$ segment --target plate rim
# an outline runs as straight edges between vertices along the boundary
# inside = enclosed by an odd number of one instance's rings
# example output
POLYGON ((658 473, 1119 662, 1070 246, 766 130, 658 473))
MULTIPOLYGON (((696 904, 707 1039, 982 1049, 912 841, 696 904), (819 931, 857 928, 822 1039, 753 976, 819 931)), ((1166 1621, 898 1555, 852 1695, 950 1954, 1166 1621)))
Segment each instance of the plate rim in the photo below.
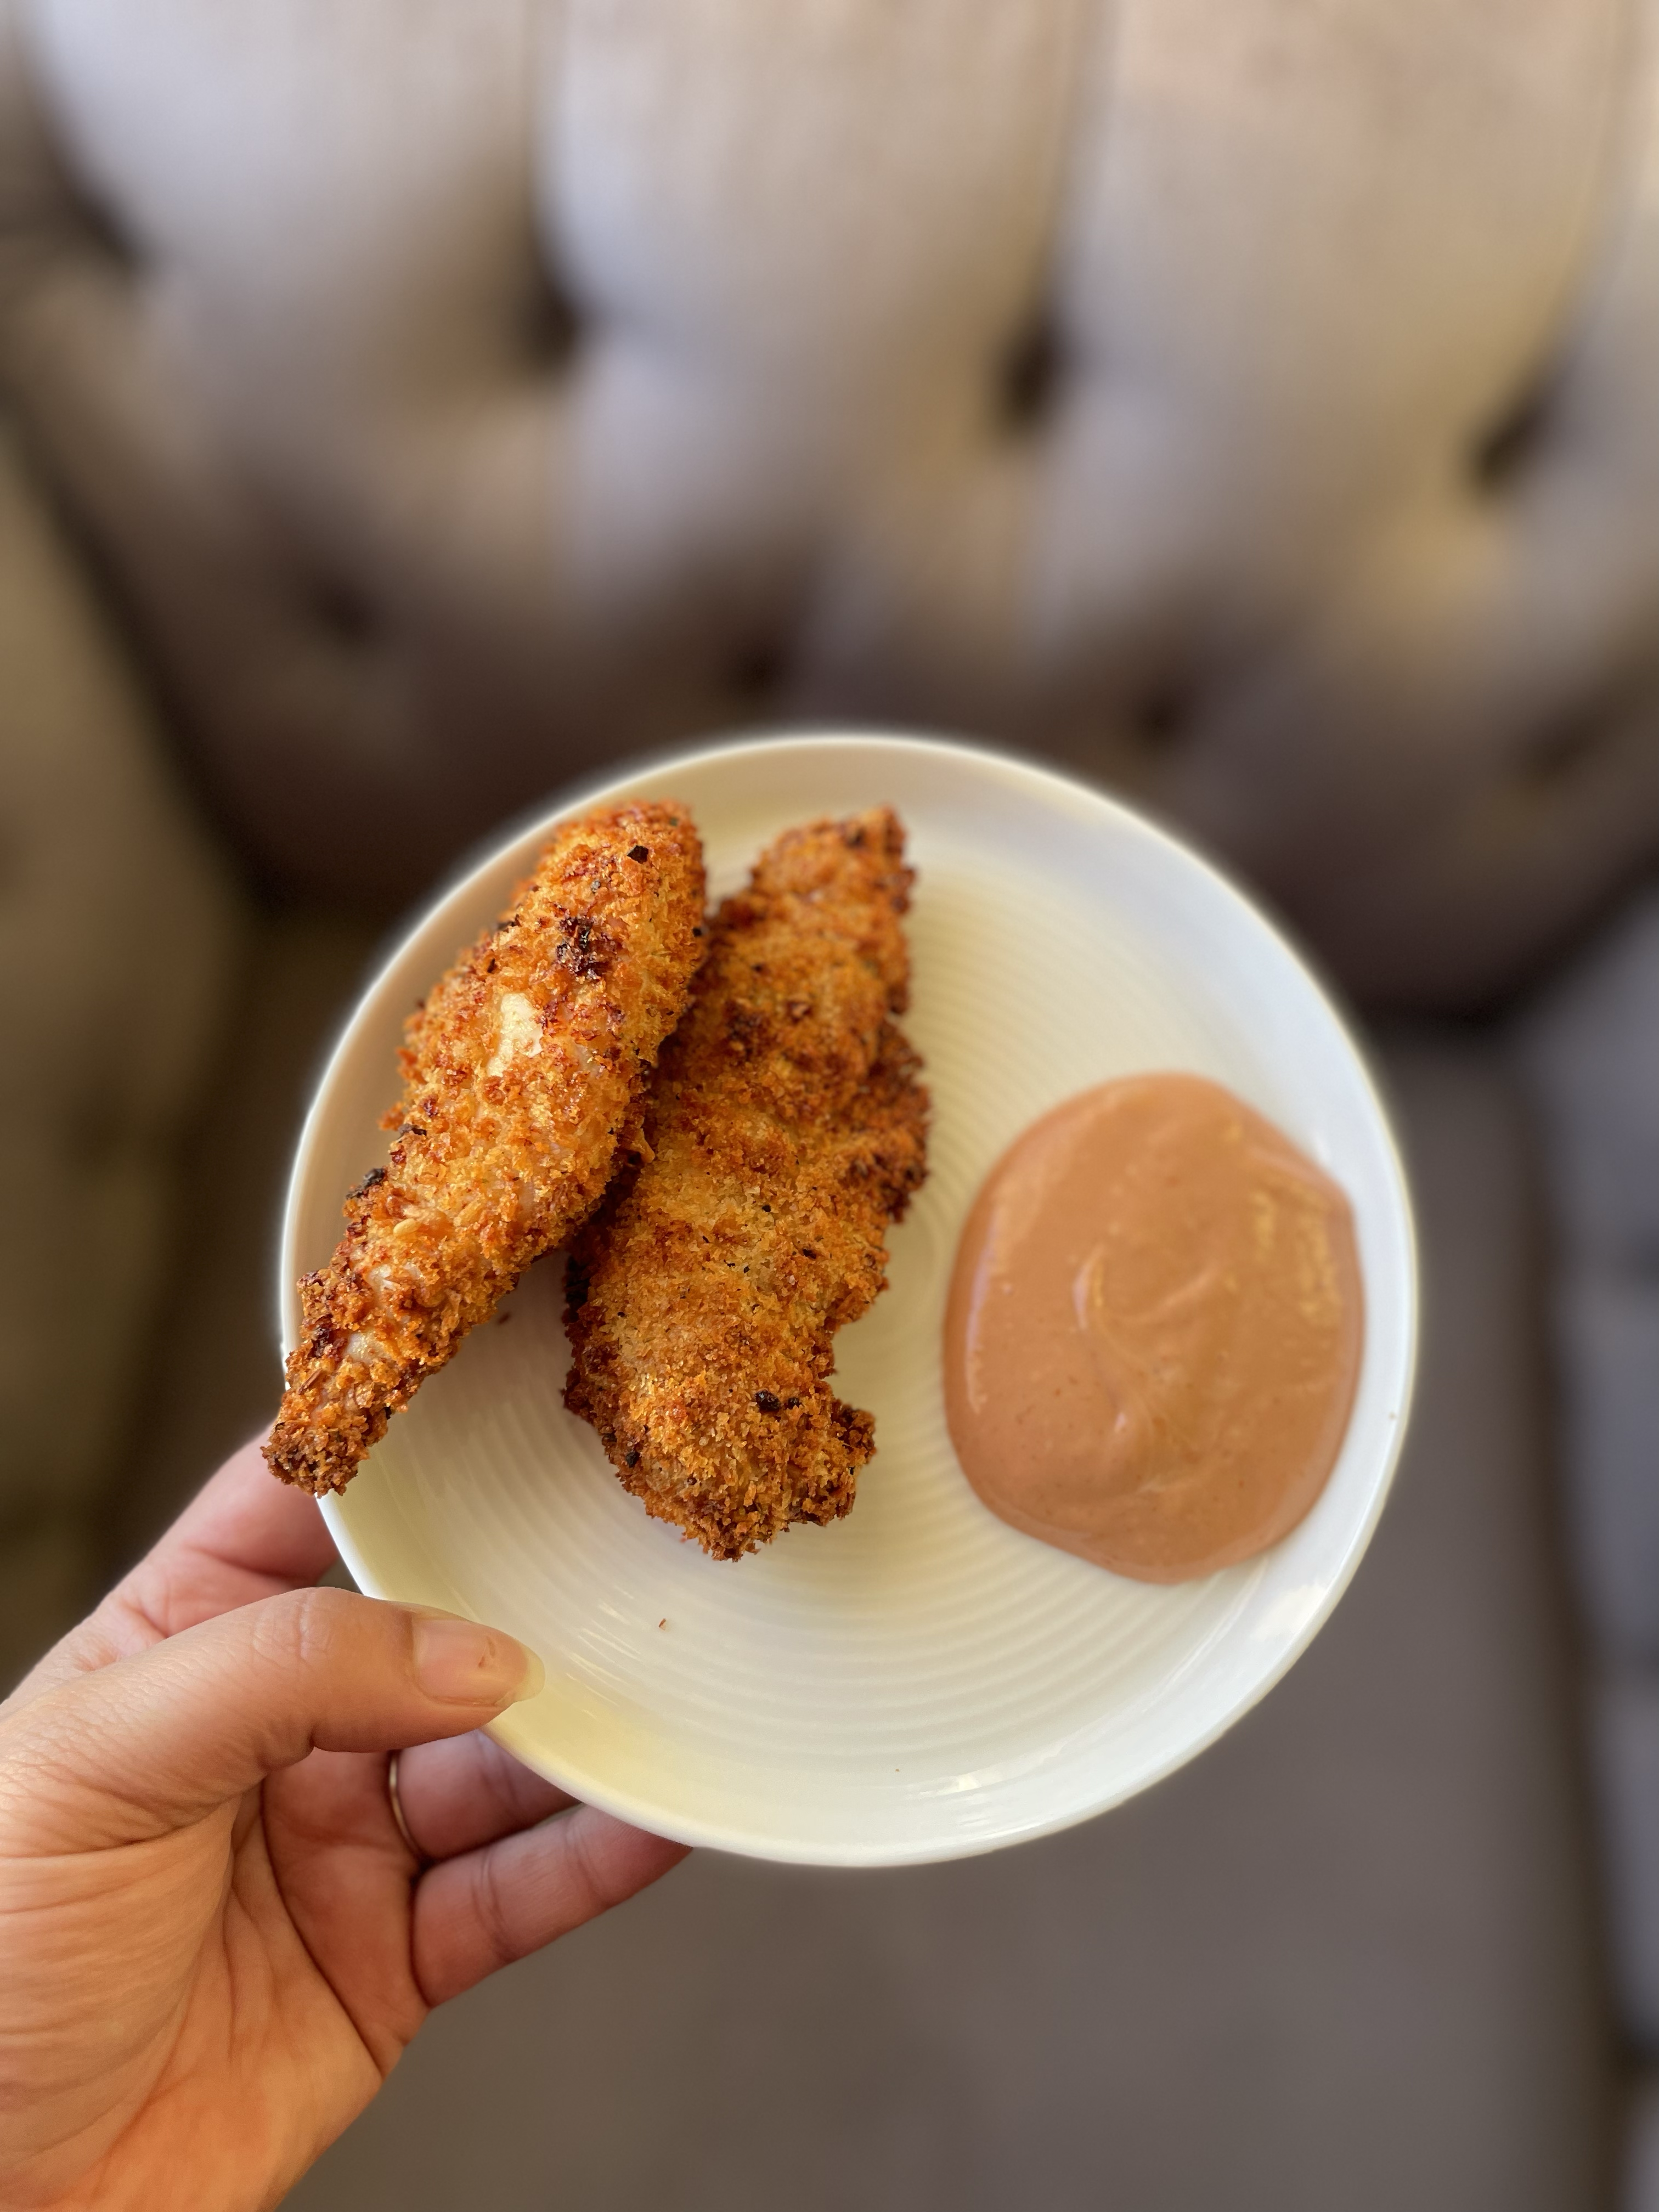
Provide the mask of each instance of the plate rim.
MULTIPOLYGON (((1352 1066, 1387 1168, 1398 1252, 1397 1300, 1401 1327, 1397 1408, 1364 1518, 1355 1525, 1340 1568, 1270 1668, 1211 1724, 1146 1771, 1072 1808, 997 1831, 906 1843, 794 1840, 704 1819, 665 1819, 659 1805, 573 1769, 556 1772, 544 1753, 526 1744, 513 1707, 485 1729, 515 1758, 599 1810, 676 1841, 777 1863, 852 1868, 942 1863, 1037 1840, 1100 1816, 1164 1780, 1209 1748, 1266 1698, 1310 1647, 1341 1601, 1369 1547, 1393 1486, 1412 1414, 1419 1362, 1422 1316, 1419 1249, 1411 1188, 1383 1079, 1334 981, 1261 897, 1204 849, 1147 811, 1063 769, 994 744, 941 732, 829 724, 733 734, 653 750, 580 777, 509 817, 472 843, 420 903, 387 933, 319 1072, 295 1149, 281 1218, 277 1256, 278 1338, 284 1360, 295 1339, 297 1230, 331 1095, 361 1024, 398 961, 447 906, 515 847, 544 835, 560 819, 680 766, 699 768, 756 752, 902 750, 969 761, 1035 790, 1078 819, 1097 811, 1210 879, 1246 927, 1263 933, 1311 993, 1352 1066)), ((364 1595, 404 1603, 381 1585, 351 1533, 344 1498, 333 1494, 317 1502, 343 1562, 364 1595)))

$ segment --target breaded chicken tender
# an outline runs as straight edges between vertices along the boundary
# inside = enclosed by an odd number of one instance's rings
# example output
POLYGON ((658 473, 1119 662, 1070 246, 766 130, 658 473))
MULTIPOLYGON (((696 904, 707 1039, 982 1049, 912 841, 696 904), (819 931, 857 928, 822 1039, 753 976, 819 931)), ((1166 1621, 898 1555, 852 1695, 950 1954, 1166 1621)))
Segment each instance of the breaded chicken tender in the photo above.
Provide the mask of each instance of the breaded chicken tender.
POLYGON ((827 1522, 847 1512, 874 1444, 873 1417, 837 1400, 829 1384, 835 1331, 863 1313, 885 1284, 884 1232, 923 1179, 927 1097, 915 1080, 919 1062, 891 1018, 906 1003, 909 961, 901 924, 911 881, 897 817, 881 809, 787 832, 762 856, 748 890, 721 905, 686 1018, 663 1053, 646 1115, 647 1152, 574 1245, 567 1278, 573 1364, 565 1403, 592 1424, 626 1487, 718 1559, 738 1558, 798 1521, 827 1522))
POLYGON ((287 1364, 285 1396, 264 1456, 282 1479, 319 1493, 342 1489, 395 1413, 544 1252, 562 1243, 601 1199, 621 1151, 637 1145, 643 1089, 662 1042, 681 1016, 703 944, 704 881, 700 843, 687 808, 670 800, 593 813, 562 825, 505 915, 449 971, 407 1024, 402 1102, 382 1121, 398 1131, 386 1166, 374 1168, 344 1202, 347 1229, 329 1263, 299 1285, 304 1330, 287 1364))

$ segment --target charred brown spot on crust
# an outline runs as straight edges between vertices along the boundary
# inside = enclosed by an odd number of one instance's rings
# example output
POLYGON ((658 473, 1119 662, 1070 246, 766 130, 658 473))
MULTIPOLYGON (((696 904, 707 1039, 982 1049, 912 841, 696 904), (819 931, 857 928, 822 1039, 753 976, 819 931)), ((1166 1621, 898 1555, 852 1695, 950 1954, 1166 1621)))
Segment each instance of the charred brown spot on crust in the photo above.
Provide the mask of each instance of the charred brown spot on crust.
POLYGON ((751 884, 703 923, 710 951, 688 1016, 661 1061, 646 1156, 577 1245, 592 1268, 592 1291, 569 1325, 574 1362, 565 1403, 592 1422, 628 1488, 654 1516, 676 1524, 717 1559, 736 1559, 797 1521, 830 1522, 847 1512, 874 1443, 874 1421, 831 1397, 832 1334, 866 1308, 884 1274, 883 1231, 903 1186, 921 1180, 926 1103, 890 1015, 902 1003, 907 963, 897 921, 906 884, 901 830, 890 813, 874 809, 854 822, 817 822, 779 839, 757 864, 751 884), (801 1391, 757 1390, 755 1372, 798 1372, 801 1391), (794 1356, 777 1369, 764 1353, 785 1339, 794 1356))
POLYGON ((635 844, 629 849, 628 857, 635 862, 641 863, 647 861, 650 856, 649 848, 642 844, 635 844))
POLYGON ((614 1160, 611 1145, 638 1146, 637 1087, 684 1001, 696 957, 689 933, 702 924, 706 894, 695 839, 666 805, 637 806, 563 825, 514 899, 418 1005, 398 1055, 405 1095, 380 1126, 398 1132, 389 1165, 369 1173, 347 1200, 348 1224, 332 1259, 301 1291, 306 1334, 288 1363, 283 1404, 265 1455, 276 1473, 313 1492, 339 1491, 393 1415, 541 1251, 559 1244, 592 1205, 614 1160), (473 1077, 484 1038, 477 1027, 516 963, 504 939, 517 933, 529 949, 559 947, 559 963, 537 963, 536 1008, 550 998, 585 1047, 574 1076, 561 1063, 513 1069, 480 1092, 473 1077), (569 1119, 599 1107, 555 1164, 544 1158, 539 1109, 569 1119), (449 1197, 484 1200, 485 1236, 459 1234, 449 1197), (641 842, 652 860, 648 881, 616 866, 641 842), (548 988, 561 968, 584 979, 584 989, 548 988), (614 923, 605 904, 629 885, 624 917, 614 923), (588 981, 603 967, 609 972, 603 989, 588 981))
POLYGON ((617 947, 606 933, 589 918, 581 917, 568 922, 554 953, 557 962, 579 980, 593 981, 602 977, 617 947))
POLYGON ((748 1056, 765 1027, 765 1016, 754 1009, 734 1003, 728 1007, 726 1026, 727 1044, 732 1051, 742 1056, 748 1056))

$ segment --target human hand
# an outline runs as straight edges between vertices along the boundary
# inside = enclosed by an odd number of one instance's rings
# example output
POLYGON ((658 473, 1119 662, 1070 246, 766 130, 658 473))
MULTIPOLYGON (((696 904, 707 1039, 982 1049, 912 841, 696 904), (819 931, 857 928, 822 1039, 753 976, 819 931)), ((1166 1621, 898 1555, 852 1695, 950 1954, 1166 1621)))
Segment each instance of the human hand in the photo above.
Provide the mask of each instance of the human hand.
POLYGON ((335 1555, 314 1501, 272 1480, 252 1444, 225 1466, 154 1550, 0 1708, 0 2206, 31 2212, 232 2212, 272 2205, 374 2095, 431 2008, 630 1895, 676 1863, 684 1850, 575 1803, 474 1731, 540 1681, 540 1663, 498 1631, 313 1584, 335 1555), (388 1754, 404 1747, 398 1797, 422 1865, 398 1829, 387 1791, 388 1754))

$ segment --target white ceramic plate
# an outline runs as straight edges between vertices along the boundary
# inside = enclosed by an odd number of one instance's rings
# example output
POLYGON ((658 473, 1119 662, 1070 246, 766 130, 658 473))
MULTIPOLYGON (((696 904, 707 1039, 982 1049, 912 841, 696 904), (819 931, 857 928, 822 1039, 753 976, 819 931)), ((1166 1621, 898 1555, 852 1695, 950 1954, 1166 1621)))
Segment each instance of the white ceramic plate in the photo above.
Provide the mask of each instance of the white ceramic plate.
MULTIPOLYGON (((371 1594, 442 1605, 504 1626, 543 1655, 548 1685, 496 1727, 514 1753, 580 1796, 665 1835, 775 1859, 840 1864, 900 1863, 969 1854, 1064 1827, 1141 1790, 1215 1739, 1281 1675, 1331 1612, 1375 1526, 1401 1446, 1413 1363, 1417 1297, 1409 1197, 1382 1106, 1342 1021, 1296 955, 1237 890, 1179 843, 1099 793, 1023 762, 966 746, 877 735, 825 735, 719 745, 653 765, 561 806, 672 793, 690 802, 703 836, 715 896, 739 884, 757 850, 783 826, 885 801, 900 811, 919 876, 910 927, 915 969, 908 1032, 924 1055, 934 1103, 928 1183, 891 1240, 890 1291, 837 1341, 840 1394, 876 1413, 878 1449, 849 1518, 829 1528, 801 1527, 739 1563, 713 1563, 621 1490, 589 1429, 562 1410, 562 1261, 538 1262, 508 1305, 512 1325, 483 1327, 392 1427, 346 1493, 324 1507, 348 1567, 371 1594), (1368 1303, 1367 1348, 1342 1456, 1312 1514, 1269 1555, 1200 1582, 1164 1589, 1123 1580, 1012 1530, 982 1507, 958 1471, 943 1419, 939 1332, 957 1230, 984 1172, 1021 1127, 1066 1096, 1115 1075, 1163 1067, 1209 1074, 1269 1115, 1340 1182, 1353 1201, 1368 1303)), ((385 1153, 377 1116, 398 1091, 394 1052, 406 1011, 501 907, 544 842, 554 814, 523 831, 441 897, 367 992, 327 1069, 301 1141, 281 1256, 285 1344, 298 1322, 292 1284, 333 1249, 343 1192, 385 1153)))

